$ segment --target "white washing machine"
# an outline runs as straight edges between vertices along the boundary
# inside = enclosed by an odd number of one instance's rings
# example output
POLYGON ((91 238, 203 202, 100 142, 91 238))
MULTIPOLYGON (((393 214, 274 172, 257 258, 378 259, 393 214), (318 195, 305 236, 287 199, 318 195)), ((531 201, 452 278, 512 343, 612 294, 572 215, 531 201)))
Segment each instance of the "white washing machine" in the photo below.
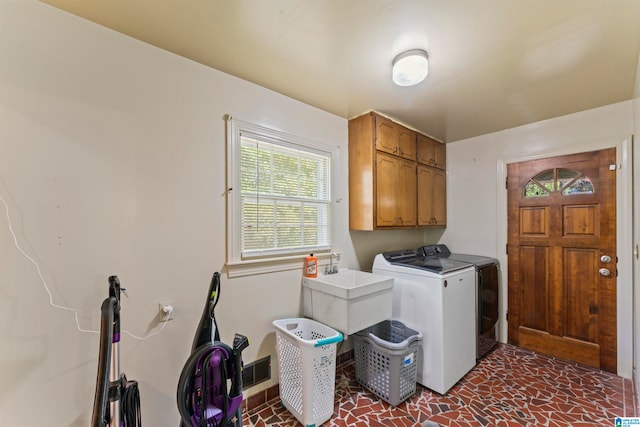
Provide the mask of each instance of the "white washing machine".
POLYGON ((436 256, 438 255, 424 252, 430 246, 417 249, 382 253, 375 257, 372 272, 378 274, 394 277, 392 315, 393 320, 399 320, 407 326, 423 333, 421 361, 418 366, 418 383, 440 394, 444 394, 475 366, 476 360, 476 332, 475 267, 470 263, 436 256))

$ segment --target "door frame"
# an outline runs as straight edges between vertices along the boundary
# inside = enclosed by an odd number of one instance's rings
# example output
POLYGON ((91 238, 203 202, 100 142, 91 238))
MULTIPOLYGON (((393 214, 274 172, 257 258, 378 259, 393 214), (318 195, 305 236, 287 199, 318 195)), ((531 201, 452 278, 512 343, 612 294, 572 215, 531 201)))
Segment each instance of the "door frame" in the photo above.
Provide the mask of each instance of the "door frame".
POLYGON ((507 192, 505 184, 508 164, 599 150, 607 148, 616 148, 617 179, 616 204, 618 272, 617 283, 617 365, 618 375, 627 378, 632 378, 633 370, 633 269, 632 203, 633 199, 632 176, 631 135, 627 136, 612 137, 589 141, 576 141, 557 150, 545 150, 516 154, 497 158, 497 178, 496 187, 497 205, 496 216, 497 244, 496 253, 501 266, 501 292, 499 308, 500 316, 499 326, 501 342, 507 342, 507 333, 506 312, 508 305, 508 268, 506 251, 507 239, 507 192))

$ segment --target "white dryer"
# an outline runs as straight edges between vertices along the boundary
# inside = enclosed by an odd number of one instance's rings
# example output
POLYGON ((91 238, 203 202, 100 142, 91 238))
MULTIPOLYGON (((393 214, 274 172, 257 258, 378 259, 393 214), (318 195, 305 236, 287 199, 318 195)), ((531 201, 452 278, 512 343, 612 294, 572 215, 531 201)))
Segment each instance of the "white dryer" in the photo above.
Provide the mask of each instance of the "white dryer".
POLYGON ((433 253, 424 253, 429 246, 417 249, 382 253, 375 257, 372 272, 378 274, 394 277, 392 315, 393 320, 399 320, 409 327, 422 332, 423 336, 421 361, 418 366, 417 382, 438 393, 444 394, 475 366, 476 361, 475 306, 475 268, 471 263, 440 257, 433 253))

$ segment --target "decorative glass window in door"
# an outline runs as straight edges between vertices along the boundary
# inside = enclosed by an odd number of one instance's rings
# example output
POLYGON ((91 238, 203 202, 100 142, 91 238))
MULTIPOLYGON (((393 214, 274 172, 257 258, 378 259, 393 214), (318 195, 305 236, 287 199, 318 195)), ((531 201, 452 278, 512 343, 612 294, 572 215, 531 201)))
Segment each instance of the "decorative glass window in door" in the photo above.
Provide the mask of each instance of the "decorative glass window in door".
POLYGON ((554 193, 563 195, 586 194, 595 192, 591 180, 580 172, 575 170, 563 168, 555 168, 541 172, 529 180, 525 187, 524 195, 526 198, 535 197, 547 197, 554 193))

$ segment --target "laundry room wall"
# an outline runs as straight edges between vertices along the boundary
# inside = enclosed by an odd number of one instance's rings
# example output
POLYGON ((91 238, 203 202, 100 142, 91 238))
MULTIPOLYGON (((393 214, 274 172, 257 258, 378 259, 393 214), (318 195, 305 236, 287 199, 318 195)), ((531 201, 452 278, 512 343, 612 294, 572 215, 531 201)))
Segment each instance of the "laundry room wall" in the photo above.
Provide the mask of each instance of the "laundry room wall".
POLYGON ((634 297, 633 301, 634 305, 634 369, 633 374, 636 396, 640 399, 640 379, 638 373, 638 368, 640 364, 640 256, 638 253, 640 244, 640 136, 640 58, 636 72, 636 78, 634 88, 634 98, 632 104, 634 131, 633 154, 633 181, 635 184, 633 190, 633 218, 634 254, 633 263, 634 297))
POLYGON ((447 144, 447 228, 441 239, 452 251, 490 256, 500 259, 502 270, 502 296, 500 300, 500 338, 506 343, 506 275, 507 267, 505 250, 506 240, 506 191, 502 169, 510 162, 598 149, 604 147, 623 147, 628 151, 619 150, 619 159, 622 169, 618 171, 618 210, 619 214, 618 229, 619 270, 618 285, 618 373, 631 379, 633 363, 631 241, 629 237, 632 222, 630 158, 631 136, 633 132, 632 100, 610 105, 447 144))
MULTIPOLYGON (((161 332, 142 341, 122 334, 121 371, 140 382, 143 423, 152 426, 177 425, 176 386, 183 365, 188 356, 212 273, 224 269, 226 246, 225 163, 225 114, 340 148, 336 197, 334 250, 341 252, 340 266, 354 268, 371 263, 372 256, 355 256, 367 239, 351 237, 348 230, 347 121, 274 92, 185 59, 32 0, 2 0, 0 6, 0 190, 16 240, 3 213, 0 224, 0 426, 88 426, 91 416, 97 366, 99 341, 97 333, 78 331, 72 311, 53 307, 50 303, 77 311, 80 329, 98 331, 100 306, 107 295, 107 276, 118 275, 129 296, 122 299, 122 328, 141 338, 161 330, 158 302, 170 302, 175 308, 175 317, 161 332)), ((250 394, 278 382, 272 320, 301 314, 301 269, 230 279, 223 275, 223 289, 217 315, 224 342, 231 342, 235 331, 247 335, 252 342, 244 357, 246 363, 270 355, 272 359, 272 380, 249 390, 250 394)), ((366 250, 373 252, 419 246, 425 240, 423 231, 392 234, 370 233, 366 250)))

